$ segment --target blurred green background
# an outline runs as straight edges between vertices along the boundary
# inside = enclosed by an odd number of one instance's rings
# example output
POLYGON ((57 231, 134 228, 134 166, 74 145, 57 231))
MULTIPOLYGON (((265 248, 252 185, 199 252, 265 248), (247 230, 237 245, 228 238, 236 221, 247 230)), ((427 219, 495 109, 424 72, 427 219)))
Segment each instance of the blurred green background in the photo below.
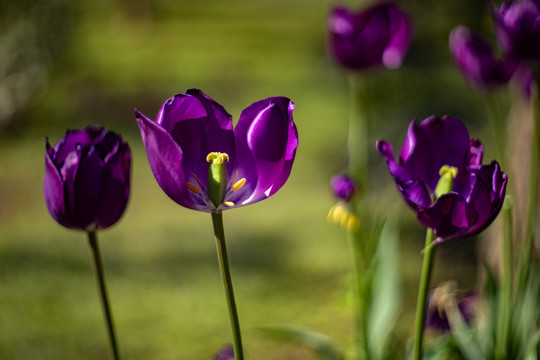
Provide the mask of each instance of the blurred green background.
MULTIPOLYGON (((243 107, 268 96, 288 96, 296 103, 295 118, 301 142, 289 182, 274 197, 256 205, 224 213, 233 278, 248 359, 315 359, 303 348, 267 339, 257 331, 257 326, 292 323, 308 326, 329 335, 340 347, 348 347, 352 325, 348 279, 349 252, 342 229, 325 221, 328 210, 334 203, 327 186, 331 175, 345 170, 348 106, 347 77, 326 55, 324 24, 333 2, 325 0, 184 1, 164 0, 1 0, 0 13, 0 359, 106 359, 108 346, 84 233, 63 229, 49 215, 43 201, 42 188, 45 136, 54 144, 68 129, 97 124, 121 133, 129 142, 133 151, 132 197, 124 217, 116 226, 99 234, 123 359, 185 360, 206 359, 231 338, 225 302, 216 257, 209 215, 181 208, 165 196, 152 177, 133 114, 134 107, 153 118, 166 98, 192 87, 199 88, 220 103, 237 119, 243 107)), ((414 22, 415 34, 407 59, 398 71, 374 71, 367 76, 372 139, 385 138, 399 148, 409 122, 415 117, 451 114, 465 121, 472 135, 484 139, 487 160, 493 158, 482 95, 470 88, 455 69, 449 55, 447 41, 450 30, 460 23, 491 36, 493 30, 486 1, 465 0, 443 1, 411 0, 398 2, 414 22)), ((424 234, 411 212, 402 204, 380 157, 373 150, 374 180, 379 186, 382 215, 391 208, 402 221, 401 244, 404 291, 401 331, 407 335, 416 292, 424 234)), ((438 255, 434 282, 457 277, 464 288, 475 285, 475 240, 469 239, 444 245, 438 255)), ((362 2, 347 2, 353 7, 361 7, 362 2)))

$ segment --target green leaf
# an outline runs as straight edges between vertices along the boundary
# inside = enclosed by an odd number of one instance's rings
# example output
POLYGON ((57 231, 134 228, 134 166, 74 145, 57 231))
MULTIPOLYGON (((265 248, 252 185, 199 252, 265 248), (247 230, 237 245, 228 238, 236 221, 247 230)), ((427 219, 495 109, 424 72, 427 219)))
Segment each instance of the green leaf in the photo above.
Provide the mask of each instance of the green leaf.
POLYGON ((378 246, 376 255, 376 266, 371 285, 371 295, 370 308, 368 312, 368 335, 369 343, 375 358, 383 358, 384 354, 388 349, 387 344, 388 340, 392 338, 389 334, 396 322, 400 308, 401 301, 400 268, 399 231, 391 218, 388 218, 383 227, 378 240, 378 246))
POLYGON ((296 325, 284 325, 280 326, 269 326, 259 327, 259 330, 273 338, 283 341, 293 342, 301 345, 314 351, 318 355, 321 360, 344 360, 343 356, 339 350, 336 347, 331 339, 325 335, 310 329, 309 328, 296 325))

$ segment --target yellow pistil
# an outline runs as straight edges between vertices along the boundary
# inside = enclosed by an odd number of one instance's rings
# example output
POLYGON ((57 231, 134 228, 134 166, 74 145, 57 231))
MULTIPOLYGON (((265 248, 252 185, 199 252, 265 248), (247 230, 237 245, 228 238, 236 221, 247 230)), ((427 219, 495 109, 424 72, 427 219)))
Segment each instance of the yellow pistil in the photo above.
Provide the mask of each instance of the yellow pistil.
POLYGON ((230 159, 227 153, 212 152, 207 155, 207 160, 209 164, 208 173, 207 188, 206 188, 208 197, 217 209, 223 202, 226 194, 228 184, 226 164, 230 159))
POLYGON ((454 178, 456 178, 459 170, 455 167, 445 165, 441 167, 439 172, 440 178, 436 186, 435 191, 435 198, 437 199, 444 194, 448 193, 452 191, 454 178))
POLYGON ((193 183, 187 182, 186 185, 190 191, 191 191, 196 194, 199 194, 201 192, 199 188, 195 185, 193 183))
POLYGON ((212 152, 208 154, 206 159, 208 163, 221 165, 228 162, 229 161, 229 157, 227 153, 213 152, 212 152))

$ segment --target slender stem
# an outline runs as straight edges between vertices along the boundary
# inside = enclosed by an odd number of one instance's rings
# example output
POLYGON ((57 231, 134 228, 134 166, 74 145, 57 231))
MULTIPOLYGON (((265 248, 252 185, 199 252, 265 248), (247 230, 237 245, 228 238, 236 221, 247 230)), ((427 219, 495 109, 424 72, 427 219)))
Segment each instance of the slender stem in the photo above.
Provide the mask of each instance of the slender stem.
POLYGON ((109 302, 103 267, 98 242, 96 231, 88 231, 88 238, 92 256, 94 272, 101 301, 111 347, 113 359, 118 360, 120 359, 119 348, 118 348, 111 308, 109 302))
POLYGON ((234 294, 226 246, 224 230, 222 213, 219 211, 211 213, 216 243, 218 259, 221 275, 226 297, 233 336, 233 343, 235 358, 235 360, 244 360, 243 352, 241 334, 239 321, 234 294))
POLYGON ((426 302, 429 286, 431 275, 434 251, 434 246, 432 246, 432 242, 434 241, 435 237, 432 229, 428 228, 426 234, 423 262, 419 288, 416 315, 414 351, 414 360, 420 360, 422 357, 422 347, 424 326, 425 320, 426 302))
POLYGON ((498 306, 497 329, 496 339, 495 358, 502 360, 507 359, 508 342, 508 338, 510 322, 510 310, 513 284, 512 279, 513 275, 512 256, 512 224, 513 220, 512 215, 512 201, 510 197, 507 197, 503 206, 503 233, 500 252, 500 295, 498 306))
POLYGON ((529 174, 529 189, 527 198, 528 200, 525 236, 523 240, 523 247, 522 256, 520 260, 518 271, 518 293, 523 290, 527 281, 530 266, 533 247, 533 240, 537 214, 537 206, 539 179, 540 142, 540 93, 539 84, 540 76, 535 73, 535 85, 533 88, 533 108, 532 135, 529 174))
POLYGON ((362 83, 356 74, 349 74, 350 107, 348 141, 349 163, 349 173, 358 183, 362 192, 367 193, 369 177, 369 147, 368 127, 366 118, 362 112, 362 83))
POLYGON ((497 157, 503 169, 508 165, 507 141, 506 140, 507 133, 506 128, 505 113, 500 96, 496 94, 489 93, 487 98, 488 100, 488 106, 487 106, 497 148, 497 157))

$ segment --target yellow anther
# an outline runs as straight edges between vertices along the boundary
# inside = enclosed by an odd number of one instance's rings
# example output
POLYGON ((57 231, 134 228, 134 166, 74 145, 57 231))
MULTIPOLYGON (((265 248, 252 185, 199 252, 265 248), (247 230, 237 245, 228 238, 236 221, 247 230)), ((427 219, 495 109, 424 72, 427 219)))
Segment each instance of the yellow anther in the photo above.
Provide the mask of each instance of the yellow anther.
POLYGON ((229 157, 227 153, 213 152, 212 152, 208 154, 206 159, 208 163, 220 164, 220 165, 228 162, 229 161, 229 157))
POLYGON ((191 191, 196 194, 198 194, 200 193, 200 189, 195 185, 193 183, 187 182, 186 185, 190 191, 191 191))
POLYGON ((243 187, 246 182, 246 179, 244 178, 242 178, 232 186, 232 190, 235 191, 236 191, 243 187))
POLYGON ((231 207, 235 206, 235 203, 230 201, 225 201, 223 202, 227 207, 231 207))

